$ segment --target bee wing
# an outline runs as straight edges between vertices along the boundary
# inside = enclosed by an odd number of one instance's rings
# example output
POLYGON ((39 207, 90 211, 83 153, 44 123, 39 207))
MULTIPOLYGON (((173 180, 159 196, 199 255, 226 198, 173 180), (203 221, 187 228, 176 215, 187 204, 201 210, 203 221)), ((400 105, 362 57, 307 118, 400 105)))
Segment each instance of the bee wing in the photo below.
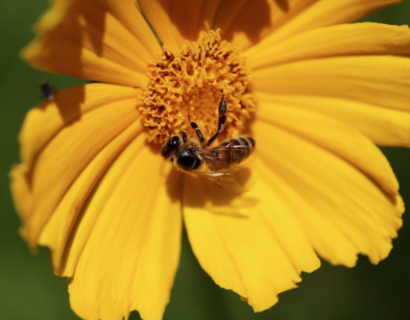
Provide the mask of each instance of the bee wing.
POLYGON ((196 149, 197 153, 198 153, 204 156, 211 156, 211 157, 216 155, 219 153, 226 153, 228 150, 229 152, 232 150, 236 151, 249 152, 249 154, 254 151, 255 147, 251 146, 239 145, 235 145, 233 146, 227 146, 212 148, 198 148, 196 149))
MULTIPOLYGON (((239 146, 218 147, 216 148, 200 148, 196 149, 196 153, 204 159, 206 163, 211 164, 225 162, 225 161, 229 163, 233 152, 237 153, 241 152, 246 155, 250 155, 254 152, 255 148, 250 146, 237 145, 239 146)), ((237 165, 231 165, 229 172, 233 172, 238 170, 237 165)))
POLYGON ((238 170, 237 168, 233 168, 230 172, 224 171, 226 172, 213 172, 205 170, 195 170, 191 171, 191 173, 212 183, 227 190, 234 192, 241 192, 245 191, 241 185, 236 181, 235 176, 233 172, 238 170))

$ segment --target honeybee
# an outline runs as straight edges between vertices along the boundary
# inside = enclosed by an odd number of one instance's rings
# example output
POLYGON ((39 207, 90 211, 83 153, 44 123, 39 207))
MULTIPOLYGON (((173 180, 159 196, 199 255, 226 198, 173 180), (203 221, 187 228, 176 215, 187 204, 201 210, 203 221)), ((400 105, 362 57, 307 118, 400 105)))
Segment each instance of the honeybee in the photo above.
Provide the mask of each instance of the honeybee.
POLYGON ((222 90, 222 95, 218 111, 219 115, 217 132, 206 142, 204 137, 200 129, 196 123, 191 120, 189 115, 187 115, 190 125, 196 132, 198 138, 188 137, 185 130, 178 134, 173 134, 160 146, 160 150, 163 157, 172 161, 177 169, 195 175, 208 181, 220 187, 233 191, 238 192, 242 191, 242 188, 236 180, 233 173, 238 170, 238 165, 249 157, 253 152, 255 148, 255 141, 252 137, 242 136, 228 139, 222 142, 214 148, 209 147, 222 132, 224 128, 226 120, 227 104, 222 90))

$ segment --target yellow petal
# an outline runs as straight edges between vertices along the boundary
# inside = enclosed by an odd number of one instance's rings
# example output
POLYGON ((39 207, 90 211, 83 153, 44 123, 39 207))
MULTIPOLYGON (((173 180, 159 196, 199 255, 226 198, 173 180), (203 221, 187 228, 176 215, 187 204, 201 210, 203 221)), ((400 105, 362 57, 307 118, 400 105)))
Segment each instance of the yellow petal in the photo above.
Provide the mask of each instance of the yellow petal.
POLYGON ((275 104, 261 100, 258 105, 259 119, 264 122, 289 131, 296 135, 300 136, 309 141, 336 155, 352 165, 373 180, 388 194, 394 196, 396 195, 399 187, 398 182, 388 161, 380 150, 369 140, 347 124, 312 111, 275 104))
POLYGON ((261 40, 266 38, 270 40, 264 42, 266 47, 269 47, 271 43, 275 44, 283 40, 288 39, 298 34, 317 28, 349 22, 356 20, 378 9, 397 3, 404 1, 402 0, 352 0, 330 1, 322 0, 318 1, 312 0, 291 0, 287 1, 279 0, 227 0, 222 2, 217 14, 214 26, 222 29, 226 38, 236 44, 241 50, 245 50, 261 40))
POLYGON ((273 0, 225 0, 222 1, 215 17, 214 28, 221 28, 223 33, 223 37, 237 46, 240 50, 244 50, 291 21, 297 17, 297 15, 311 5, 316 0, 293 0, 285 1, 281 0, 277 1, 273 0))
POLYGON ((368 168, 363 170, 363 157, 357 155, 345 156, 350 151, 341 152, 344 137, 350 140, 348 132, 342 135, 344 126, 334 124, 334 128, 322 127, 321 133, 322 137, 315 133, 308 134, 309 130, 313 131, 321 129, 306 122, 304 129, 297 128, 298 119, 290 116, 287 128, 283 129, 267 118, 254 124, 254 136, 261 151, 261 160, 271 169, 270 174, 264 173, 263 178, 280 197, 285 200, 290 210, 299 221, 315 250, 324 258, 335 264, 354 266, 358 253, 368 255, 371 263, 377 263, 388 255, 391 249, 391 238, 397 237, 397 230, 402 225, 401 216, 403 207, 397 192, 388 193, 372 178, 380 173, 372 171, 385 166, 385 158, 361 142, 351 147, 363 144, 365 152, 370 152, 373 156, 367 159, 368 168), (295 129, 291 124, 295 119, 295 129))
POLYGON ((248 50, 245 54, 248 58, 247 61, 250 67, 254 70, 270 66, 296 61, 335 56, 371 54, 410 54, 410 31, 408 26, 395 26, 373 23, 358 23, 333 26, 316 29, 295 36, 278 43, 272 42, 270 37, 265 38, 259 43, 248 50))
POLYGON ((255 91, 277 94, 286 94, 320 96, 339 98, 361 102, 381 107, 399 110, 409 110, 410 92, 410 59, 403 57, 387 56, 358 56, 338 57, 300 61, 278 66, 259 69, 253 73, 255 91))
POLYGON ((161 49, 154 35, 139 11, 135 0, 115 0, 111 1, 99 0, 86 1, 76 0, 71 1, 55 0, 52 7, 39 22, 36 27, 39 36, 23 50, 22 55, 32 65, 37 68, 52 72, 61 73, 77 77, 109 83, 140 87, 145 86, 149 79, 146 74, 148 64, 156 55, 161 53, 161 49))
POLYGON ((162 42, 172 49, 173 52, 179 52, 184 40, 196 41, 198 38, 200 31, 206 31, 210 30, 211 24, 220 0, 205 0, 201 1, 181 0, 137 0, 148 20, 158 35, 162 42))
POLYGON ((182 222, 180 202, 180 191, 179 174, 166 162, 146 145, 146 136, 140 135, 126 148, 101 179, 98 186, 90 197, 73 231, 71 244, 67 250, 67 263, 65 275, 73 274, 69 287, 71 307, 80 317, 86 319, 121 319, 128 316, 130 310, 137 309, 143 319, 160 320, 168 301, 179 258, 182 222))
POLYGON ((261 177, 266 171, 266 166, 262 163, 257 163, 251 174, 257 174, 257 178, 252 185, 250 192, 244 194, 238 199, 238 195, 234 194, 212 185, 205 181, 187 176, 185 180, 184 193, 184 218, 190 243, 197 258, 202 267, 213 279, 220 286, 234 291, 246 299, 256 312, 267 309, 277 302, 279 293, 296 287, 295 283, 301 280, 299 276, 301 271, 310 272, 319 267, 320 263, 301 227, 288 210, 286 202, 272 192, 270 186, 261 177))
MULTIPOLYGON (((77 215, 88 194, 111 162, 131 140, 143 130, 139 120, 140 114, 136 109, 135 103, 139 90, 131 88, 100 84, 94 84, 73 88, 58 92, 53 100, 44 102, 38 107, 31 110, 27 115, 20 134, 22 164, 12 170, 12 187, 13 197, 22 219, 22 233, 31 247, 35 247, 43 230, 55 210, 63 215, 56 230, 50 229, 51 234, 43 235, 45 238, 50 237, 49 241, 43 240, 42 244, 50 245, 52 250, 61 251, 64 247, 68 234, 77 215)), ((53 260, 56 268, 57 260, 53 260)))
POLYGON ((258 100, 269 102, 272 106, 272 110, 277 105, 285 105, 289 108, 293 108, 296 113, 300 110, 308 110, 326 115, 351 126, 366 136, 376 144, 383 146, 393 146, 410 147, 410 112, 395 110, 365 103, 341 98, 323 97, 319 96, 299 95, 262 94, 258 94, 258 100))

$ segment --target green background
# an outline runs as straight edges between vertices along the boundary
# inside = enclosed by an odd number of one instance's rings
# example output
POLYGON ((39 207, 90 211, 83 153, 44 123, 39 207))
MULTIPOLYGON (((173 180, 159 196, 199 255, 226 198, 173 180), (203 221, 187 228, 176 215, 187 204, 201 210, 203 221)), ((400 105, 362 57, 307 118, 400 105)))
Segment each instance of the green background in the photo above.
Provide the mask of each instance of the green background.
MULTIPOLYGON (((18 57, 18 52, 33 38, 32 25, 48 7, 48 0, 2 0, 0 4, 1 17, 0 22, 0 131, 1 152, 0 165, 0 319, 12 320, 23 319, 78 319, 69 306, 66 279, 53 276, 47 248, 40 248, 38 256, 32 256, 17 232, 20 223, 12 205, 9 188, 8 172, 13 163, 19 162, 17 136, 26 112, 41 101, 39 82, 45 78, 59 89, 85 83, 81 80, 57 75, 46 74, 32 69, 18 57)), ((404 225, 399 232, 399 238, 394 240, 394 248, 389 257, 376 266, 370 264, 366 257, 360 257, 356 268, 333 267, 324 261, 322 267, 312 274, 303 274, 300 288, 281 294, 279 303, 263 313, 255 314, 247 304, 240 302, 236 294, 219 288, 199 266, 184 235, 181 260, 171 297, 171 301, 166 310, 164 319, 196 319, 200 320, 221 319, 274 319, 278 320, 297 319, 410 319, 410 229, 407 212, 404 216, 404 225)), ((392 148, 383 150, 389 159, 401 184, 401 192, 406 203, 410 204, 410 177, 409 172, 410 150, 392 148)), ((410 1, 385 9, 370 16, 364 20, 402 25, 410 23, 410 1)), ((139 319, 138 313, 132 312, 131 319, 139 319)))

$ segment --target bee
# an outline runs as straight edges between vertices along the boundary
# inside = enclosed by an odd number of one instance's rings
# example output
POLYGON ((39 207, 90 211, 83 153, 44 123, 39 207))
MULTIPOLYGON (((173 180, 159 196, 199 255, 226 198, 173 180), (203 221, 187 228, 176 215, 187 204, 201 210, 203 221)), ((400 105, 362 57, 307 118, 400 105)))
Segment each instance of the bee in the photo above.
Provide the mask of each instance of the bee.
POLYGON ((51 87, 47 81, 43 81, 40 86, 41 91, 44 98, 48 100, 52 100, 53 98, 53 94, 55 90, 55 89, 52 85, 51 87))
POLYGON ((196 132, 197 138, 192 137, 188 137, 185 130, 178 134, 173 134, 160 145, 160 150, 163 157, 172 161, 178 170, 192 174, 204 179, 220 187, 233 191, 238 192, 242 191, 242 187, 236 181, 233 173, 238 170, 238 165, 248 158, 253 152, 255 148, 255 141, 252 137, 241 136, 225 140, 215 147, 211 148, 209 147, 222 132, 224 128, 226 120, 227 104, 222 90, 222 95, 218 111, 219 115, 217 132, 206 142, 204 137, 200 129, 196 123, 191 120, 189 115, 187 115, 190 125, 196 132))

